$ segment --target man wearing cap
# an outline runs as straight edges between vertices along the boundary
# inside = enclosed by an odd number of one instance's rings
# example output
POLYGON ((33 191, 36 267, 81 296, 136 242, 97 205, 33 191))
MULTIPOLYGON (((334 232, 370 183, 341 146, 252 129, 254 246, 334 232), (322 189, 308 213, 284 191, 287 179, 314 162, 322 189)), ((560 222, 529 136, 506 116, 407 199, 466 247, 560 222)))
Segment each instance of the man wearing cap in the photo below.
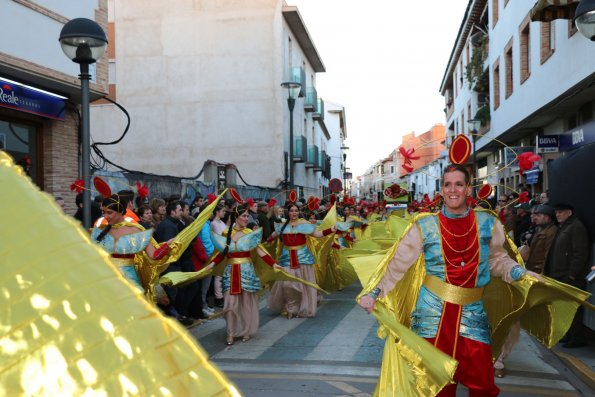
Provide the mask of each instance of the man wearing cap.
POLYGON ((556 235, 557 228, 555 221, 556 218, 554 208, 546 204, 541 204, 536 207, 534 211, 534 219, 537 231, 531 240, 531 244, 526 246, 529 249, 523 250, 523 258, 526 262, 525 264, 527 269, 540 274, 544 272, 544 267, 549 250, 556 235))
POLYGON ((267 241, 268 238, 272 232, 270 224, 268 217, 269 208, 267 202, 259 201, 257 204, 257 215, 256 215, 258 223, 263 229, 262 238, 263 242, 267 241))
MULTIPOLYGON (((589 271, 589 246, 587 230, 575 214, 573 206, 566 203, 560 203, 554 206, 555 214, 559 227, 545 263, 545 274, 555 279, 584 290, 586 286, 585 277, 589 271)), ((586 336, 583 329, 583 316, 584 310, 581 306, 577 311, 572 324, 565 337, 566 342, 563 346, 568 349, 587 345, 586 336)))

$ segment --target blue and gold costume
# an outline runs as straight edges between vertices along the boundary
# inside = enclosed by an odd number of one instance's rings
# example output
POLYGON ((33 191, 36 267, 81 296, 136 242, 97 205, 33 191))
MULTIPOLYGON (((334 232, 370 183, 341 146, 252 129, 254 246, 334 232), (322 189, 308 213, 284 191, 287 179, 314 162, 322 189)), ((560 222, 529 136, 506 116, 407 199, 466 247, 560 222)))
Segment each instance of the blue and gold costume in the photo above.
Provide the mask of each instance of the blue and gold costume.
MULTIPOLYGON (((140 278, 135 268, 134 260, 136 254, 144 251, 151 240, 153 231, 152 229, 146 230, 140 230, 136 233, 123 235, 116 239, 108 233, 102 240, 98 242, 97 238, 103 229, 98 227, 92 229, 91 236, 92 241, 96 242, 109 253, 111 254, 112 260, 118 267, 126 279, 136 285, 142 290, 143 288, 140 278)), ((113 229, 119 226, 114 224, 113 229)), ((125 223, 120 226, 127 226, 125 223)))

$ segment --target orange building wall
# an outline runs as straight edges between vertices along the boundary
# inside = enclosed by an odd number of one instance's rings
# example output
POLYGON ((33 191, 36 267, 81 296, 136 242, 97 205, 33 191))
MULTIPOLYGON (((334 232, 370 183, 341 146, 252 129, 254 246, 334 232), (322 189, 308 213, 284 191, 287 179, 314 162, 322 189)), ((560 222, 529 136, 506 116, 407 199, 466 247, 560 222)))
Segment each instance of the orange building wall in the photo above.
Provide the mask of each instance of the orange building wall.
MULTIPOLYGON (((425 132, 417 136, 412 132, 403 136, 401 146, 407 150, 414 148, 415 150, 414 155, 420 157, 420 159, 411 161, 414 169, 414 170, 418 169, 426 165, 439 158, 440 152, 446 149, 446 148, 442 142, 445 140, 445 126, 441 124, 436 124, 425 132)), ((403 177, 409 174, 404 168, 400 167, 399 172, 399 177, 403 177)))

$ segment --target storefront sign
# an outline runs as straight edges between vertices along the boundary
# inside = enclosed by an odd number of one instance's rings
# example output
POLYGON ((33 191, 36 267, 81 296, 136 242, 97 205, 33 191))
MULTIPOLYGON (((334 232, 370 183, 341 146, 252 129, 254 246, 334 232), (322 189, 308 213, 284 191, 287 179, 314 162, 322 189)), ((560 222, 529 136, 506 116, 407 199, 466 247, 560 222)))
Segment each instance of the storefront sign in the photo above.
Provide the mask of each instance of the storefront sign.
POLYGON ((560 138, 559 135, 537 135, 537 153, 555 153, 559 151, 559 142, 560 138))
POLYGON ((9 108, 49 118, 63 120, 65 112, 65 98, 61 96, 54 94, 6 79, 0 77, 0 107, 9 108))
POLYGON ((526 178, 526 184, 537 184, 539 179, 539 173, 540 171, 538 166, 530 170, 525 172, 526 178))
POLYGON ((595 142, 595 121, 592 121, 583 125, 560 135, 560 142, 559 146, 561 151, 569 151, 577 148, 587 144, 595 142))

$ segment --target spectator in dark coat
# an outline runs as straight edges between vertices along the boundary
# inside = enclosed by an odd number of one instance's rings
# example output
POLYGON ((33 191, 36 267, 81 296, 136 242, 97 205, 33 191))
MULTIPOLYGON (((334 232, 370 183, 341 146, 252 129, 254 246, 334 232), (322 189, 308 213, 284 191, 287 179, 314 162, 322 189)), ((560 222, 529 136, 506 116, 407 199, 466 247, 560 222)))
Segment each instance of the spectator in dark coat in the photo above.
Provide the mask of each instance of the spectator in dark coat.
MULTIPOLYGON (((200 284, 195 282, 184 287, 176 288, 164 287, 170 301, 170 305, 165 309, 166 313, 175 317, 184 325, 189 325, 193 324, 194 320, 188 316, 190 302, 200 288, 200 284)), ((155 231, 154 237, 157 242, 167 241, 176 236, 185 226, 181 221, 182 209, 179 201, 172 201, 167 204, 166 210, 167 216, 160 222, 155 231)), ((190 247, 181 256, 179 260, 169 265, 168 269, 163 274, 174 271, 185 271, 189 272, 194 270, 190 247)))
POLYGON ((262 239, 263 242, 266 241, 272 232, 268 216, 269 209, 267 203, 263 201, 257 203, 257 217, 258 223, 263 230, 262 239))
MULTIPOLYGON (((574 213, 574 209, 570 204, 561 203, 554 206, 555 212, 559 227, 546 261, 545 274, 557 280, 585 290, 586 286, 585 277, 589 271, 589 244, 587 230, 583 224, 574 213)), ((585 346, 587 341, 583 323, 584 310, 581 305, 577 311, 572 324, 565 337, 566 343, 562 346, 569 348, 585 346)))

